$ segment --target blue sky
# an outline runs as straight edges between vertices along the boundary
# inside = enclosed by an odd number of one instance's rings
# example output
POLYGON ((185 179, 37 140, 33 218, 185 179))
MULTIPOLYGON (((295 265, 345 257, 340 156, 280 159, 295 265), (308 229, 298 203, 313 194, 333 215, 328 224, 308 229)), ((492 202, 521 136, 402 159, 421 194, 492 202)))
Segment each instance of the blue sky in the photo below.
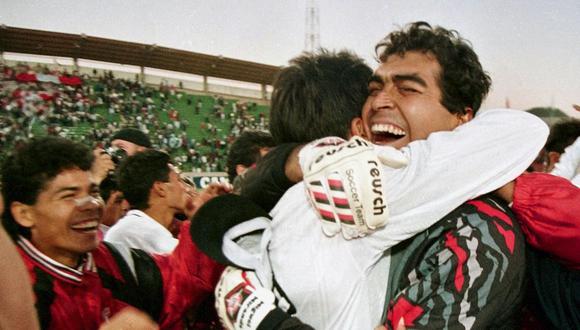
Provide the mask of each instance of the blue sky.
MULTIPOLYGON (((576 117, 580 117, 571 107, 572 103, 580 104, 580 1, 569 0, 551 1, 501 1, 497 0, 407 1, 361 0, 357 1, 317 0, 320 16, 320 37, 322 46, 332 49, 349 49, 364 57, 372 68, 376 66, 373 56, 374 45, 390 31, 409 22, 420 20, 458 30, 463 36, 471 41, 485 68, 494 79, 493 89, 484 107, 502 107, 508 97, 512 107, 525 109, 535 106, 555 106, 576 117)), ((143 43, 156 43, 164 46, 276 65, 284 65, 288 60, 302 51, 304 46, 306 0, 244 0, 179 1, 119 0, 98 1, 78 0, 0 0, 0 23, 5 25, 71 33, 78 33, 143 43)))

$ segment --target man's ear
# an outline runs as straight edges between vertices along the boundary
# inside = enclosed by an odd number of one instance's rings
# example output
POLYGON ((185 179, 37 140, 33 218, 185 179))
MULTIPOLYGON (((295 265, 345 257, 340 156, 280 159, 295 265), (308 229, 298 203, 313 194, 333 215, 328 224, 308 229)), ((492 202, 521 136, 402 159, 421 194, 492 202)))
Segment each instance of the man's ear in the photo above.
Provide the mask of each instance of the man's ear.
POLYGON ((161 181, 155 181, 150 191, 150 193, 154 193, 159 196, 161 197, 165 197, 167 193, 165 182, 161 181))
POLYGON ((20 226, 28 228, 32 228, 35 224, 35 218, 33 214, 32 206, 16 201, 11 203, 10 207, 10 211, 14 219, 20 226))
POLYGON ((552 170, 554 167, 557 162, 558 164, 561 154, 558 152, 554 151, 550 151, 549 153, 548 151, 548 166, 547 168, 548 172, 552 170))
POLYGON ((369 139, 368 138, 365 133, 364 126, 362 118, 358 117, 352 119, 351 124, 350 132, 351 136, 359 136, 365 139, 369 139))
POLYGON ((468 107, 466 107, 463 114, 457 114, 457 117, 459 121, 459 125, 465 124, 473 119, 473 109, 468 107))

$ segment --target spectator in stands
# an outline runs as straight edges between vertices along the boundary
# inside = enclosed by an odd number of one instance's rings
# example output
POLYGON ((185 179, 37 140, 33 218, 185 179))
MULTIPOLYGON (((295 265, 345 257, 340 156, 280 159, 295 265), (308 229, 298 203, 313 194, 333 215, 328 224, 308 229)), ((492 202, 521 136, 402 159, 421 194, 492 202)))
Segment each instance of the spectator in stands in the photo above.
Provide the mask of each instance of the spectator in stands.
POLYGON ((241 189, 241 181, 242 183, 246 171, 253 166, 275 145, 272 137, 269 133, 257 131, 244 131, 234 142, 231 146, 228 154, 226 163, 229 182, 233 184, 234 189, 234 193, 239 193, 241 189))
POLYGON ((196 104, 195 109, 195 114, 198 115, 201 113, 201 110, 203 106, 202 100, 200 99, 199 99, 196 104))
MULTIPOLYGON (((160 98, 153 88, 145 86, 138 82, 115 78, 112 72, 106 71, 104 75, 85 79, 80 86, 65 86, 57 79, 59 74, 38 66, 34 68, 39 84, 24 81, 19 83, 13 74, 8 75, 9 80, 4 81, 0 87, 0 111, 3 115, 0 124, 0 143, 3 150, 9 150, 17 142, 29 138, 31 134, 42 136, 46 134, 67 137, 90 145, 96 141, 109 141, 111 134, 119 129, 119 122, 124 126, 134 127, 144 132, 150 132, 151 143, 162 149, 169 150, 168 143, 171 133, 178 135, 186 132, 192 124, 191 119, 184 115, 179 106, 178 97, 169 92, 159 108, 156 103, 160 98), (172 120, 173 133, 163 128, 166 124, 164 117, 158 114, 165 110, 177 109, 171 112, 172 117, 179 113, 179 122, 172 120), (87 124, 91 125, 92 134, 87 134, 87 124)), ((233 124, 227 124, 211 115, 211 101, 208 108, 203 109, 203 97, 196 98, 192 102, 201 116, 207 117, 212 129, 200 133, 212 144, 220 135, 237 137, 243 129, 263 129, 266 124, 262 125, 257 114, 248 115, 248 102, 240 103, 240 109, 234 117, 229 105, 229 100, 221 100, 222 107, 218 117, 226 116, 233 124)), ((208 169, 224 170, 225 157, 224 157, 213 160, 208 165, 208 169)), ((28 66, 23 65, 18 67, 18 73, 24 73, 31 78, 35 76, 28 66)), ((202 148, 196 152, 208 156, 206 148, 202 148)), ((174 151, 171 156, 178 157, 181 151, 174 151)), ((190 164, 183 164, 185 169, 189 169, 190 164)), ((219 105, 217 95, 214 103, 219 105)), ((5 68, 9 74, 12 68, 5 68)), ((253 102, 251 108, 255 108, 253 102)))

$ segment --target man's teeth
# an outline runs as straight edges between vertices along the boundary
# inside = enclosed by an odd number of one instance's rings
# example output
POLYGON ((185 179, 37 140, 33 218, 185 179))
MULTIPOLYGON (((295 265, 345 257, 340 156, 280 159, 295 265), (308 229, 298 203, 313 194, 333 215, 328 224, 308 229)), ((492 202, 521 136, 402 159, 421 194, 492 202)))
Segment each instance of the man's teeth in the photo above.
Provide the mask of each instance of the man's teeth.
POLYGON ((99 222, 97 221, 88 221, 86 222, 85 222, 72 226, 73 229, 88 229, 97 227, 99 224, 99 222))
POLYGON ((390 134, 403 136, 406 135, 406 132, 392 125, 388 124, 375 124, 371 126, 372 133, 390 133, 390 134))

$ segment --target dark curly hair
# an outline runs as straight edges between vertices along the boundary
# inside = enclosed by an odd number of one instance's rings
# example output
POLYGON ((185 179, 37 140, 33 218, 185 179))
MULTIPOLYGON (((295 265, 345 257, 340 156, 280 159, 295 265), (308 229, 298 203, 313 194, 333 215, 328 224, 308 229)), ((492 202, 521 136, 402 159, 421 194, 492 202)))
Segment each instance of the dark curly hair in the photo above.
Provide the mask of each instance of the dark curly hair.
POLYGON ((120 165, 117 173, 119 188, 122 192, 125 198, 134 209, 145 210, 150 206, 148 205, 150 191, 155 182, 168 182, 170 170, 169 164, 171 164, 170 157, 167 153, 150 149, 138 153, 125 159, 120 165))
POLYGON ((10 210, 11 202, 20 202, 31 206, 36 203, 38 196, 48 183, 63 171, 76 168, 86 171, 90 170, 93 160, 92 152, 87 146, 59 137, 45 137, 32 140, 18 148, 6 159, 2 167, 2 192, 5 206, 5 210, 2 216, 2 221, 5 228, 14 239, 19 234, 31 238, 29 229, 22 227, 16 223, 10 210))
POLYGON ((385 62, 389 56, 396 54, 402 56, 407 52, 417 51, 434 55, 441 67, 439 84, 442 94, 441 104, 451 113, 458 114, 465 114, 465 108, 471 108, 476 113, 488 93, 491 86, 491 78, 483 69, 480 62, 469 41, 462 38, 457 31, 443 28, 438 26, 434 27, 425 22, 415 22, 409 24, 401 30, 392 32, 376 45, 375 51, 380 62, 385 62))
POLYGON ((334 52, 323 50, 316 53, 306 53, 291 60, 289 66, 282 69, 278 74, 273 85, 273 89, 270 112, 270 131, 276 143, 287 143, 291 142, 304 143, 323 137, 330 136, 348 137, 351 119, 360 116, 361 110, 368 95, 367 84, 372 72, 362 59, 347 51, 334 52))

